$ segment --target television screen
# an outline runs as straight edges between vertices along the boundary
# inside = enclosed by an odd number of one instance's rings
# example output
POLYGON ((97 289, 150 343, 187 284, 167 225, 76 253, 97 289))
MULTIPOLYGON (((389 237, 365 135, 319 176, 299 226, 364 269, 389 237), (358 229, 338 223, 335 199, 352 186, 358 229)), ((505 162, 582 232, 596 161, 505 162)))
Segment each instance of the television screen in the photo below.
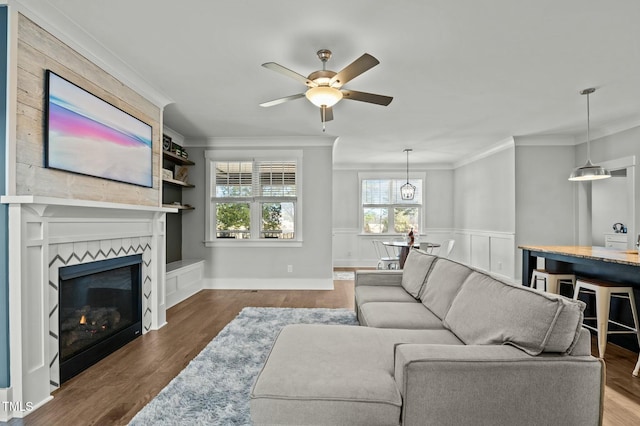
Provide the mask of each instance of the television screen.
POLYGON ((152 188, 152 127, 70 82, 47 69, 47 94, 45 167, 53 168, 152 188))

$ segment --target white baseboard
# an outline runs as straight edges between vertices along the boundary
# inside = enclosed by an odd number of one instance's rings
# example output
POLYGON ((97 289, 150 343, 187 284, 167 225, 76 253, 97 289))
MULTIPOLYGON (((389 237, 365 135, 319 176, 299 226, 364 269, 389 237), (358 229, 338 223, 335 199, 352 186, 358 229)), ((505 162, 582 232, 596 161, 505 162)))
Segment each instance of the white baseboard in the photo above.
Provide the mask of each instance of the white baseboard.
POLYGON ((375 268, 377 265, 377 259, 333 259, 333 267, 339 267, 360 268, 375 268))
POLYGON ((265 290, 333 290, 333 278, 319 279, 298 279, 294 278, 288 279, 265 279, 243 278, 216 278, 212 279, 203 279, 204 289, 226 289, 265 290))
POLYGON ((49 396, 43 400, 37 403, 30 401, 13 401, 12 388, 0 388, 0 422, 7 422, 13 418, 23 418, 25 417, 53 399, 53 396, 49 396))

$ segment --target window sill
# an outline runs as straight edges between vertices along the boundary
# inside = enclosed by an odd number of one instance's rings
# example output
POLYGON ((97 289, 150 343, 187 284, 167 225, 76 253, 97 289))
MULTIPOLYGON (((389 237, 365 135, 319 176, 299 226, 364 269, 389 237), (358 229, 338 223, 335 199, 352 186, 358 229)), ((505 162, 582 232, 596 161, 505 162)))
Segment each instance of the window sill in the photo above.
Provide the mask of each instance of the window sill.
POLYGON ((208 240, 204 241, 205 247, 224 247, 245 248, 249 247, 256 248, 269 248, 278 247, 282 248, 301 247, 303 246, 303 241, 298 240, 288 241, 272 241, 252 240, 230 239, 227 240, 224 239, 220 240, 208 240))

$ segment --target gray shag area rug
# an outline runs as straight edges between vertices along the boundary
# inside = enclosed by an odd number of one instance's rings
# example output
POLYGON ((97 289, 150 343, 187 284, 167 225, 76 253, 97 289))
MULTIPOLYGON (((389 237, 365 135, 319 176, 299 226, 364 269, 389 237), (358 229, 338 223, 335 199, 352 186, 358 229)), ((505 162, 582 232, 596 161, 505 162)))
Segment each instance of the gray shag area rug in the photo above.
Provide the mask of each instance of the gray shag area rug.
POLYGON ((357 325, 355 314, 352 310, 315 308, 304 309, 292 308, 244 308, 235 319, 230 322, 171 382, 132 419, 130 425, 250 425, 249 397, 251 388, 279 332, 285 325, 292 324, 308 323, 357 325))

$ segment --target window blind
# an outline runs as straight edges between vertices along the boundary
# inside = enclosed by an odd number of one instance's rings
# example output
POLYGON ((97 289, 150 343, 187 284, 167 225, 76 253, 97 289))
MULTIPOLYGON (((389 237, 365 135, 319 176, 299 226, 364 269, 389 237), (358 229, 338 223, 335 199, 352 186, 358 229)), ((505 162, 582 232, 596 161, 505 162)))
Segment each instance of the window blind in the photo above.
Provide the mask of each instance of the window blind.
POLYGON ((215 162, 215 191, 216 197, 295 197, 297 192, 296 174, 297 170, 297 161, 229 161, 227 162, 215 162))
POLYGON ((400 187, 406 183, 406 179, 366 179, 362 181, 362 205, 369 205, 414 204, 422 204, 422 179, 409 179, 409 182, 417 188, 413 200, 402 200, 400 192, 400 187))

